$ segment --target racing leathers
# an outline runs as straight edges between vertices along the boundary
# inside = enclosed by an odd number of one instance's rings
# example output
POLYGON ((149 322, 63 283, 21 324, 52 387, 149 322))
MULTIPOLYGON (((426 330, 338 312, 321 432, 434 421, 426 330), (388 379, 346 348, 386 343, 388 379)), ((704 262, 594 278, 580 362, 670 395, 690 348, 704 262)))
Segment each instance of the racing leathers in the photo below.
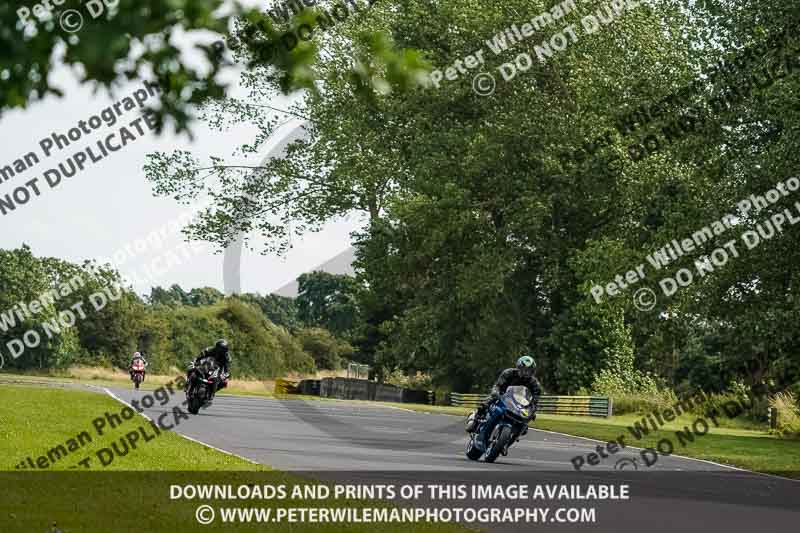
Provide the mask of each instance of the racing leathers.
POLYGON ((224 389, 228 384, 228 380, 230 376, 230 369, 231 357, 229 351, 220 349, 216 346, 213 347, 205 348, 195 359, 187 375, 187 381, 190 379, 195 367, 201 359, 208 357, 213 357, 221 369, 221 381, 218 390, 224 389))
POLYGON ((489 405, 504 394, 507 388, 511 386, 526 386, 532 394, 533 416, 532 420, 535 420, 535 414, 539 399, 542 393, 540 384, 536 377, 532 375, 527 376, 522 374, 518 368, 508 368, 501 373, 491 391, 490 397, 479 406, 476 415, 479 418, 483 418, 488 409, 489 405))

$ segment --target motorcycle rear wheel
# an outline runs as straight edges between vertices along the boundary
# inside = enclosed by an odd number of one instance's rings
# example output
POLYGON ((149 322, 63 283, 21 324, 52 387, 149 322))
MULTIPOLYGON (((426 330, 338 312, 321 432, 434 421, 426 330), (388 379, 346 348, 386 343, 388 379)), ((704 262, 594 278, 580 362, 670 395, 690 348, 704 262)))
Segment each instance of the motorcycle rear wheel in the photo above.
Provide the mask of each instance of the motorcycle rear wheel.
POLYGON ((504 426, 500 431, 496 439, 490 446, 486 453, 485 461, 492 464, 510 442, 512 430, 509 426, 504 426))

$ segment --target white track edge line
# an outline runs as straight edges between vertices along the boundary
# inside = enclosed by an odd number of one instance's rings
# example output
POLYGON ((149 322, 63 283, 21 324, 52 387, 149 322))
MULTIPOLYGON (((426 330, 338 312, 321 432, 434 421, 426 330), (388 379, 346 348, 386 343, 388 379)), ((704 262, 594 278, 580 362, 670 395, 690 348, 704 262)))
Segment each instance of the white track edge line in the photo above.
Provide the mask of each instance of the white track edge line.
MULTIPOLYGON (((171 432, 185 439, 202 445, 206 447, 230 456, 236 457, 252 464, 260 465, 262 464, 248 458, 232 452, 227 451, 204 442, 182 434, 176 431, 171 432)), ((115 393, 104 387, 102 389, 110 396, 119 402, 138 412, 134 407, 114 394, 115 393)), ((139 412, 139 414, 151 422, 155 422, 150 417, 143 412, 139 412)))
MULTIPOLYGON (((706 463, 734 470, 762 476, 769 477, 796 482, 800 482, 800 480, 771 474, 753 471, 708 460, 674 454, 671 454, 667 457, 673 457, 706 463)), ((604 444, 610 442, 591 438, 579 436, 548 430, 532 427, 529 429, 536 431, 555 434, 575 438, 583 439, 604 444)), ((625 446, 629 448, 639 450, 643 450, 644 448, 633 446, 625 446)))
MULTIPOLYGON (((746 472, 751 474, 796 482, 800 482, 800 480, 771 474, 753 471, 708 460, 684 456, 676 454, 671 454, 668 456, 705 463, 737 471, 746 472)), ((261 464, 240 455, 217 448, 211 445, 176 432, 174 432, 182 437, 229 455, 234 456, 254 464, 261 464)), ((609 442, 596 439, 532 427, 530 429, 538 432, 549 433, 600 443, 606 443, 609 442)), ((418 411, 392 406, 388 406, 384 405, 383 407, 422 414, 442 414, 450 416, 462 416, 448 413, 431 413, 422 411, 418 411)), ((118 401, 132 408, 129 404, 119 398, 103 386, 103 390, 118 401)), ((630 449, 643 450, 643 448, 632 446, 626 446, 630 449)), ((140 413, 144 417, 152 421, 147 415, 140 413)), ((254 397, 257 399, 269 399, 254 397)))

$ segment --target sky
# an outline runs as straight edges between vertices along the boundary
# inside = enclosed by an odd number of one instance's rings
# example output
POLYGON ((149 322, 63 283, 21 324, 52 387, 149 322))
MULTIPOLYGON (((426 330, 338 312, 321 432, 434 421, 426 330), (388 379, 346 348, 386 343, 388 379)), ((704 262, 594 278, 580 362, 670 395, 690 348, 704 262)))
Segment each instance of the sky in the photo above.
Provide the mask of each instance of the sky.
MULTIPOLYGON (((229 156, 237 146, 252 140, 254 128, 245 127, 222 133, 198 123, 193 127, 194 139, 165 130, 159 137, 142 125, 145 133, 142 137, 131 127, 137 139, 95 163, 52 188, 48 187, 43 175, 46 170, 66 162, 71 155, 90 146, 103 139, 142 114, 139 109, 125 111, 114 126, 101 126, 62 151, 54 150, 47 158, 39 142, 55 132, 65 135, 70 129, 142 87, 141 81, 114 88, 113 95, 102 89, 95 94, 91 85, 80 85, 71 69, 62 66, 54 72, 51 81, 63 89, 64 98, 51 97, 32 103, 29 108, 0 114, 0 168, 9 165, 29 152, 35 152, 42 161, 0 185, 0 199, 35 177, 39 178, 41 194, 0 218, 0 248, 13 249, 27 243, 36 256, 49 256, 79 263, 86 259, 125 257, 117 266, 140 294, 148 294, 151 285, 169 286, 176 282, 186 289, 207 286, 223 291, 222 256, 209 246, 187 250, 176 224, 186 209, 170 198, 155 197, 142 169, 147 153, 185 148, 202 159, 211 154, 229 156), (147 236, 161 236, 147 244, 147 236)), ((242 290, 246 292, 271 292, 350 247, 350 234, 361 223, 354 217, 331 222, 321 232, 293 240, 293 249, 283 257, 244 250, 242 260, 242 290)), ((270 104, 284 110, 290 105, 291 99, 282 96, 270 104)), ((245 96, 236 86, 237 72, 231 72, 227 78, 235 84, 229 94, 245 96)), ((240 161, 257 165, 269 149, 268 145, 263 153, 240 161)))

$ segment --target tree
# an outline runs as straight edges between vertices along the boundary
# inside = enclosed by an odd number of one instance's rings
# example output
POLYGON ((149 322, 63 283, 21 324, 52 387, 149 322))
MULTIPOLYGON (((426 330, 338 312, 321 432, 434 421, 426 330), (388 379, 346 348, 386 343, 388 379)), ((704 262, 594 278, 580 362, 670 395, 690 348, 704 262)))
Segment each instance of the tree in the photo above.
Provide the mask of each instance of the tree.
POLYGON ((237 296, 242 301, 253 304, 259 307, 267 318, 276 325, 284 327, 291 331, 293 331, 301 327, 301 322, 298 316, 298 310, 297 305, 294 299, 273 294, 262 295, 249 293, 245 293, 237 296))
POLYGON ((345 337, 352 332, 357 325, 358 319, 358 309, 356 299, 356 295, 358 288, 355 278, 345 275, 335 275, 320 271, 302 274, 298 279, 298 295, 296 299, 299 320, 310 326, 322 326, 337 335, 345 337))
MULTIPOLYGON (((194 44, 206 60, 200 64, 175 43, 177 36, 187 34, 192 38, 207 31, 224 36, 233 49, 253 49, 262 65, 270 65, 272 75, 281 80, 282 90, 288 93, 297 88, 311 86, 313 78, 308 75, 316 59, 316 45, 304 42, 292 48, 283 45, 287 33, 296 34, 301 23, 316 25, 311 10, 278 25, 262 10, 215 0, 120 0, 111 7, 100 1, 67 0, 56 6, 55 10, 40 18, 31 5, 0 5, 0 99, 0 111, 23 107, 49 95, 64 95, 51 73, 61 63, 74 67, 80 66, 81 83, 91 83, 98 87, 111 88, 122 81, 146 77, 160 87, 160 106, 152 110, 161 120, 172 118, 176 131, 189 131, 195 105, 208 98, 222 98, 228 86, 223 80, 222 71, 232 64, 222 41, 211 42, 203 35, 204 44, 194 44), (60 18, 69 8, 82 14, 82 27, 73 32, 60 18), (227 35, 230 28, 238 28, 240 33, 233 36, 227 35)), ((379 48, 384 61, 403 61, 404 57, 392 49, 379 48)), ((373 80, 361 69, 353 68, 350 72, 369 83, 373 80)), ((388 81, 397 82, 397 74, 388 81)))
MULTIPOLYGON (((172 42, 176 33, 206 30, 225 34, 230 15, 218 16, 222 2, 218 0, 166 1, 158 0, 148 1, 144 10, 141 2, 122 0, 113 8, 101 9, 103 13, 96 18, 92 17, 88 4, 73 0, 67 0, 44 20, 38 20, 31 11, 30 6, 6 4, 0 7, 0 49, 4 50, 0 63, 0 71, 4 73, 0 95, 0 113, 9 109, 28 106, 32 102, 49 95, 62 96, 62 91, 55 82, 52 72, 60 62, 73 67, 80 65, 82 74, 81 82, 109 88, 125 79, 136 79, 148 70, 152 80, 162 89, 160 97, 163 108, 157 112, 161 117, 172 116, 178 130, 186 129, 189 121, 188 104, 211 95, 222 95, 224 87, 217 77, 225 62, 221 48, 210 45, 197 45, 207 61, 205 66, 192 65, 172 42), (74 9, 83 15, 83 28, 75 33, 68 33, 59 22, 59 15, 68 9, 74 9)), ((104 6, 101 2, 90 2, 95 13, 104 6)))
POLYGON ((211 127, 224 131, 232 125, 249 124, 259 129, 252 142, 237 148, 230 156, 216 155, 203 162, 186 150, 149 154, 145 171, 157 194, 187 201, 204 192, 217 199, 214 209, 208 210, 186 229, 189 237, 225 245, 237 235, 244 233, 249 244, 255 234, 263 253, 287 251, 292 236, 318 230, 327 222, 341 216, 356 214, 366 217, 371 223, 379 218, 388 198, 398 187, 398 180, 404 179, 398 152, 390 155, 384 150, 397 140, 380 130, 384 116, 376 100, 378 88, 385 94, 397 86, 401 93, 421 83, 427 70, 418 53, 412 50, 397 51, 391 40, 380 36, 384 26, 382 22, 395 8, 388 3, 378 4, 318 35, 313 42, 300 42, 289 58, 271 59, 263 54, 274 37, 267 16, 252 16, 235 28, 232 38, 236 61, 249 65, 240 82, 250 92, 247 99, 225 98, 207 99, 201 115, 211 127), (304 137, 288 146, 289 158, 255 164, 241 159, 259 152, 288 119, 304 119, 304 137), (272 98, 298 83, 310 89, 302 94, 301 102, 285 111, 270 105, 272 98), (343 123, 341 109, 353 111, 343 123), (328 87, 324 93, 315 89, 321 83, 328 87))
POLYGON ((353 355, 354 351, 353 347, 346 342, 339 340, 335 337, 327 330, 320 328, 305 328, 298 331, 297 337, 304 351, 313 357, 318 369, 322 369, 337 370, 341 368, 343 361, 348 359, 353 355))
POLYGON ((224 299, 224 294, 212 287, 205 287, 201 288, 194 288, 190 290, 188 297, 191 305, 198 306, 212 305, 224 299))
POLYGON ((198 288, 194 288, 187 292, 177 284, 173 284, 168 291, 160 287, 155 287, 151 289, 151 293, 148 299, 150 303, 170 306, 185 305, 197 306, 210 305, 218 302, 224 299, 224 295, 216 289, 211 287, 198 288))
MULTIPOLYGON (((252 167, 218 157, 205 164, 186 153, 154 155, 147 170, 158 192, 185 199, 211 188, 203 179, 207 171, 221 180, 211 191, 221 207, 192 228, 192 236, 223 244, 241 230, 263 240, 263 251, 284 250, 292 233, 303 233, 343 214, 362 214, 367 222, 358 236, 357 293, 360 326, 353 337, 361 356, 381 367, 428 370, 438 383, 479 391, 522 350, 536 353, 544 380, 560 392, 590 386, 601 372, 618 367, 654 372, 677 387, 686 377, 686 360, 702 360, 712 369, 717 355, 753 383, 768 378, 784 384, 796 379, 796 337, 788 318, 796 311, 794 293, 795 230, 790 230, 767 248, 776 256, 738 258, 735 267, 704 276, 650 313, 637 310, 629 294, 641 287, 659 291, 659 279, 675 271, 652 271, 630 291, 596 302, 590 290, 647 261, 648 254, 722 216, 742 198, 763 192, 794 170, 798 140, 791 134, 799 118, 792 100, 798 80, 789 75, 727 108, 709 103, 740 83, 730 72, 699 76, 724 57, 735 65, 774 59, 792 50, 753 48, 749 59, 739 53, 797 18, 797 7, 771 1, 775 11, 763 16, 756 2, 650 2, 625 13, 598 32, 583 34, 569 46, 497 86, 491 96, 477 97, 467 76, 423 90, 415 88, 364 97, 350 75, 351 58, 377 66, 371 42, 359 33, 382 31, 402 48, 421 50, 432 64, 442 68, 486 46, 486 36, 523 19, 518 13, 544 12, 548 4, 521 0, 489 5, 457 0, 431 8, 429 1, 413 0, 348 22, 326 45, 313 70, 321 89, 304 94, 291 112, 306 120, 307 137, 292 144, 285 159, 252 167), (642 107, 660 116, 625 119, 642 107), (676 134, 673 122, 688 118, 691 126, 676 134)), ((219 102, 208 114, 221 125, 226 114, 255 122, 260 132, 240 153, 258 150, 274 131, 277 119, 261 106, 283 86, 258 61, 244 78, 254 97, 249 102, 219 102)), ((555 25, 539 29, 528 42, 487 61, 490 73, 529 46, 547 41, 561 28, 555 25)), ((686 269, 724 243, 728 235, 713 239, 669 266, 686 269)), ((310 292, 300 314, 317 322, 328 301, 310 292)), ((743 217, 738 229, 755 228, 759 218, 743 217)), ((606 3, 582 2, 581 16, 606 3)))
POLYGON ((3 289, 0 293, 0 346, 5 368, 44 368, 64 366, 70 362, 70 355, 76 344, 75 336, 68 333, 62 334, 55 331, 49 336, 42 331, 41 324, 57 320, 59 312, 50 291, 59 288, 59 283, 63 278, 53 267, 53 262, 49 264, 33 255, 30 247, 25 245, 15 250, 0 250, 0 285, 3 289), (32 301, 40 310, 36 311, 37 307, 31 308, 32 301))

